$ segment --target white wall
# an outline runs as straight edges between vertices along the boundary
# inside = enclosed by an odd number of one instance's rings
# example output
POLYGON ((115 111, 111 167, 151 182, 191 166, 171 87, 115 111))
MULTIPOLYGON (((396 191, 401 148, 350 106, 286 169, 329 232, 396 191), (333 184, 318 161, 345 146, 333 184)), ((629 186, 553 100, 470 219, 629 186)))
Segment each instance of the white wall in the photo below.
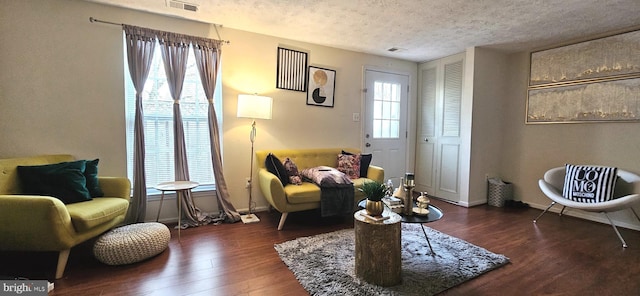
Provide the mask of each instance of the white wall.
POLYGON ((508 148, 503 141, 503 117, 506 111, 503 106, 506 99, 507 75, 507 55, 486 48, 475 48, 466 52, 473 52, 473 96, 471 154, 468 203, 473 206, 487 202, 487 184, 486 177, 501 177, 500 166, 503 150, 508 148))
MULTIPOLYGON (((508 62, 509 76, 503 126, 504 138, 503 158, 501 165, 501 174, 505 179, 514 183, 515 197, 537 208, 542 208, 550 205, 550 200, 544 196, 538 187, 537 182, 549 168, 562 166, 566 163, 583 164, 594 164, 614 166, 640 174, 640 136, 640 123, 598 123, 525 125, 525 117, 529 63, 528 52, 509 55, 508 62)), ((640 224, 630 211, 626 210, 611 215, 618 225, 640 230, 640 224)), ((602 222, 608 221, 601 214, 576 211, 569 211, 568 215, 574 215, 602 222)), ((560 207, 556 206, 558 212, 560 207)))
MULTIPOLYGON (((68 153, 80 158, 100 157, 100 174, 126 176, 126 161, 122 30, 117 26, 89 22, 88 17, 198 36, 218 38, 210 25, 82 1, 66 0, 51 1, 25 0, 21 1, 4 1, 0 16, 0 92, 0 154, 1 158, 53 153, 68 153)), ((361 125, 352 121, 352 113, 361 112, 364 66, 410 74, 410 84, 416 86, 417 63, 353 52, 230 29, 222 27, 219 31, 222 38, 232 43, 223 47, 222 59, 223 99, 223 155, 224 169, 233 204, 240 210, 247 209, 248 193, 244 187, 249 171, 250 144, 249 139, 250 120, 236 117, 237 94, 255 93, 274 97, 273 119, 257 121, 258 134, 255 144, 257 149, 336 147, 360 147, 361 125), (277 48, 280 44, 309 52, 310 64, 336 70, 335 108, 306 106, 306 93, 275 89, 277 48)), ((206 211, 216 210, 214 198, 198 198, 195 203, 206 211)), ((164 202, 162 218, 176 217, 175 202, 164 202)), ((253 192, 259 209, 268 205, 256 185, 253 192)), ((150 203, 146 219, 155 218, 158 203, 150 203)), ((415 94, 410 94, 411 104, 415 104, 415 94)))

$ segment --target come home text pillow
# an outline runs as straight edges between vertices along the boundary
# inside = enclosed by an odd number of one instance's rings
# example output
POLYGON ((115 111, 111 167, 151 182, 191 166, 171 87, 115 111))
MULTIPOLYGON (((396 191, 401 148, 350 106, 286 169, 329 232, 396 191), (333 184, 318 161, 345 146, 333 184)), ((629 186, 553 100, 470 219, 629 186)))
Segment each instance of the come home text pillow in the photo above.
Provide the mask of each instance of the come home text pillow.
POLYGON ((563 196, 568 199, 578 202, 589 203, 594 203, 607 201, 614 198, 613 194, 617 175, 617 168, 613 167, 591 166, 587 166, 566 164, 566 171, 563 190, 563 196))

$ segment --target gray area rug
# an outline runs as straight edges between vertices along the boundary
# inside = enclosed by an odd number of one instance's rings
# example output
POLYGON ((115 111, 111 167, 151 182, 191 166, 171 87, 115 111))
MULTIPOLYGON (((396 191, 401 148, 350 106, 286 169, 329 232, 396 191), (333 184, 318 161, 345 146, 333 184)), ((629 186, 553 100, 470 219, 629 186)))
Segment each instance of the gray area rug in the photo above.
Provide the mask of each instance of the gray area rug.
POLYGON ((457 238, 445 234, 427 227, 425 229, 435 253, 432 255, 419 224, 402 224, 402 283, 396 286, 384 287, 373 285, 361 280, 355 276, 355 250, 354 229, 347 229, 313 236, 294 239, 274 246, 282 260, 294 274, 304 288, 312 295, 434 295, 508 263, 509 259, 503 255, 496 254, 457 238))

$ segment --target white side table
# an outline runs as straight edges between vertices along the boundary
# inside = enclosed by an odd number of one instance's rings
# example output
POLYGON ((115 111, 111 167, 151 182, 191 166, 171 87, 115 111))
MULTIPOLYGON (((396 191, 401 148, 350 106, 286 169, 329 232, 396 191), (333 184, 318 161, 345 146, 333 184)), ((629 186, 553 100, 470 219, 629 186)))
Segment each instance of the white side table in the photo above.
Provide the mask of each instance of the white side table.
POLYGON ((175 191, 178 201, 178 229, 179 239, 180 241, 181 221, 181 203, 182 197, 181 193, 187 192, 196 187, 199 186, 199 183, 190 181, 171 181, 167 182, 163 182, 154 187, 161 192, 161 199, 159 207, 156 221, 158 221, 160 212, 162 207, 164 196, 166 191, 175 191))

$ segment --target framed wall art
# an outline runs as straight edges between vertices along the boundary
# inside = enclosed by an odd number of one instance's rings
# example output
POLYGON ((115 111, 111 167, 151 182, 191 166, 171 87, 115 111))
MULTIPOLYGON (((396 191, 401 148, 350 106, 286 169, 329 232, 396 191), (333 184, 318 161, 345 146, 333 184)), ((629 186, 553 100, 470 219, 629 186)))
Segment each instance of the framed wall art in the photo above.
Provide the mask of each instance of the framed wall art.
POLYGON ((307 69, 308 53, 280 47, 278 47, 277 61, 276 88, 297 91, 305 92, 307 84, 307 69))
POLYGON ((321 68, 313 66, 309 66, 308 76, 307 99, 307 105, 312 105, 326 107, 334 107, 334 100, 335 82, 336 74, 335 70, 321 68))
POLYGON ((531 89, 528 94, 527 117, 528 123, 588 122, 629 121, 640 121, 640 78, 625 79, 577 84, 569 84, 556 87, 531 89))
POLYGON ((624 33, 531 53, 531 63, 526 111, 526 124, 545 123, 613 122, 626 121, 640 122, 640 31, 633 31, 624 33))

